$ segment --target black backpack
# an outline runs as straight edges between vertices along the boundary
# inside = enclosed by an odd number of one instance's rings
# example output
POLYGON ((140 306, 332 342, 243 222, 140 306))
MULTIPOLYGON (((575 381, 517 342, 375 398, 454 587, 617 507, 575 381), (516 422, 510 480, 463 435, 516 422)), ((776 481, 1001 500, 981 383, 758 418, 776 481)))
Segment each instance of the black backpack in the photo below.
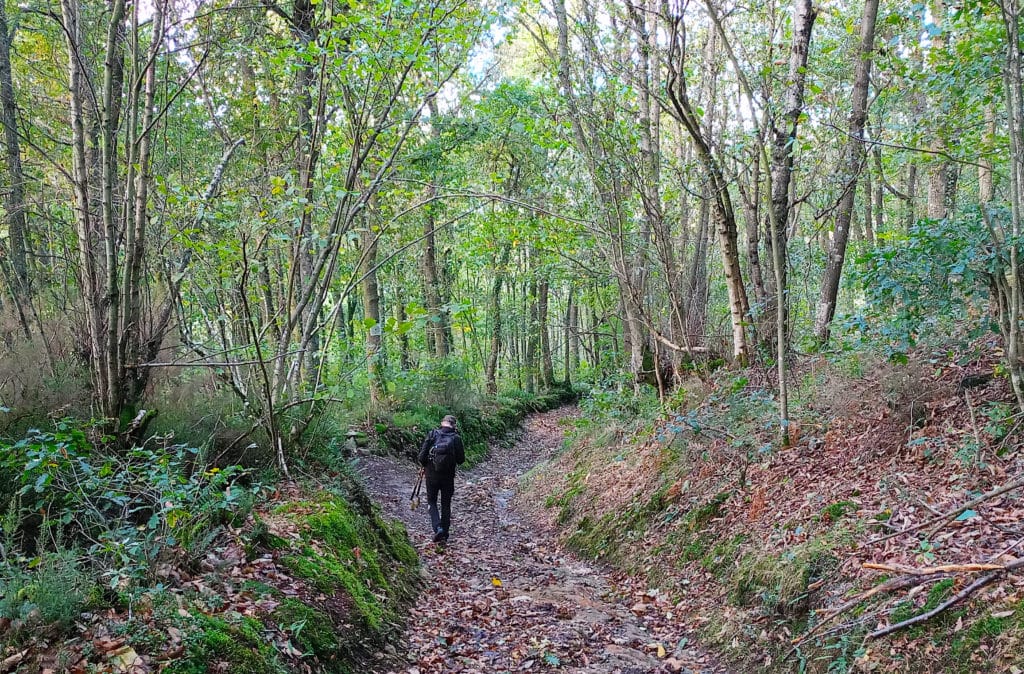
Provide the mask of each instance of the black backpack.
POLYGON ((457 437, 457 433, 451 432, 445 433, 435 432, 434 435, 433 445, 429 451, 429 462, 435 473, 444 474, 454 473, 456 465, 454 449, 454 445, 457 437))

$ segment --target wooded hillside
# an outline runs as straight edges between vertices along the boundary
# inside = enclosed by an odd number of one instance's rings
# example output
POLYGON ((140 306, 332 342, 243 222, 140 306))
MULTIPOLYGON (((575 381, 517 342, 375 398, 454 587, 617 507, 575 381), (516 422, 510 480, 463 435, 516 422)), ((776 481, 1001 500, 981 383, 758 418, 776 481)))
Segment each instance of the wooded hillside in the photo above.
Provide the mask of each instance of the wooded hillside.
MULTIPOLYGON (((265 653, 256 626, 224 617, 222 604, 189 603, 176 640, 136 651, 184 650, 160 667, 246 660, 226 647, 232 633, 261 658, 246 667, 292 667, 310 652, 316 667, 349 667, 383 649, 416 591, 405 531, 379 518, 351 469, 360 446, 408 455, 446 412, 459 416, 472 465, 527 414, 581 396, 583 413, 566 453, 527 491, 551 506, 575 549, 630 569, 667 551, 683 565, 717 555, 747 560, 714 581, 749 596, 775 581, 748 554, 778 554, 828 533, 763 511, 790 507, 816 522, 860 511, 860 528, 828 544, 851 554, 872 534, 898 534, 923 557, 891 550, 889 574, 914 574, 941 562, 940 525, 972 521, 991 490, 1009 514, 974 557, 946 539, 957 564, 1016 564, 1024 407, 1024 239, 1024 75, 1021 0, 734 2, 730 0, 103 0, 0 1, 0 439, 0 622, 19 666, 33 625, 54 625, 37 666, 76 633, 108 638, 81 614, 128 615, 155 584, 188 585, 201 569, 234 566, 282 611, 281 587, 297 587, 271 629, 279 643, 297 644, 295 624, 331 626, 352 615, 363 631, 355 643, 325 642, 265 653), (590 501, 593 485, 617 485, 616 461, 637 472, 610 511, 590 501), (671 506, 696 518, 677 548, 653 522, 671 506), (737 539, 743 508, 764 549, 737 539), (309 555, 333 570, 333 586, 317 586, 309 555), (272 560, 281 578, 252 570, 259 559, 272 560), (40 590, 38 568, 66 584, 40 590), (344 587, 345 607, 316 598, 344 587), (636 527, 634 545, 607 536, 636 527), (862 458, 872 474, 849 473, 862 458)), ((773 602, 802 604, 782 620, 760 624, 775 642, 824 633, 817 619, 869 586, 829 587, 809 561, 803 585, 773 602)), ((902 621, 885 606, 842 633, 856 641, 902 621)), ((968 586, 960 568, 926 573, 930 582, 953 581, 927 611, 968 586)), ((785 670, 793 655, 776 644, 760 653, 785 670)))

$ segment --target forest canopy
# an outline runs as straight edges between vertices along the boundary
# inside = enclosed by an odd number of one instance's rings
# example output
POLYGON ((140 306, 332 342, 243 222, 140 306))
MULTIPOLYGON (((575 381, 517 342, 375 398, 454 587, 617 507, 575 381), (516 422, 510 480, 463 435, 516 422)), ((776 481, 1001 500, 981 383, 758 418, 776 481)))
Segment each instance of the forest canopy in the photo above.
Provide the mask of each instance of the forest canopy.
POLYGON ((467 0, 363 2, 44 2, 5 2, 0 19, 0 99, 4 132, 2 255, 5 425, 15 432, 55 409, 102 421, 110 432, 140 436, 157 410, 215 399, 223 421, 271 448, 282 471, 309 428, 329 407, 386 409, 455 381, 480 395, 573 382, 664 395, 692 372, 727 364, 775 368, 781 433, 788 425, 786 366, 793 354, 867 346, 896 359, 935 336, 999 333, 1018 404, 1022 406, 1019 265, 1021 90, 1017 1, 897 4, 794 1, 753 6, 716 2, 474 2, 467 0))

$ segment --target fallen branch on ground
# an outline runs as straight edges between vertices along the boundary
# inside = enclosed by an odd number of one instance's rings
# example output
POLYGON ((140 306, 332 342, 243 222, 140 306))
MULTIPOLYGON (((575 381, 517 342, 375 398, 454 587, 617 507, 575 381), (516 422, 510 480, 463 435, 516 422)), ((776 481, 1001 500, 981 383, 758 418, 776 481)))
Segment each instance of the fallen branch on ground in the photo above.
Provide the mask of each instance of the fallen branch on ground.
POLYGON ((861 566, 866 569, 904 574, 898 577, 890 579, 864 592, 836 607, 809 631, 793 640, 794 649, 818 633, 836 618, 846 613, 875 595, 933 582, 951 577, 956 573, 992 571, 992 579, 1003 573, 1013 571, 1024 566, 1024 560, 1019 560, 1007 565, 979 563, 969 564, 954 564, 920 568, 876 563, 866 563, 861 566))
POLYGON ((804 634, 792 640, 793 648, 786 657, 793 653, 797 647, 815 635, 836 618, 846 613, 875 595, 939 581, 950 576, 947 574, 937 574, 933 576, 911 575, 913 574, 890 579, 862 593, 838 606, 821 619, 814 627, 804 634))
POLYGON ((985 563, 943 565, 931 567, 917 568, 900 565, 891 565, 875 563, 866 563, 861 566, 866 569, 920 576, 925 576, 940 573, 956 573, 1006 570, 1006 565, 985 563))
POLYGON ((932 609, 924 613, 875 631, 868 635, 868 639, 876 639, 925 621, 944 611, 952 606, 965 599, 978 590, 996 580, 1003 575, 1009 572, 1024 568, 1024 558, 1004 566, 998 570, 984 576, 975 581, 946 601, 932 609))
POLYGON ((1024 487, 1024 477, 1000 487, 994 489, 951 510, 931 518, 926 519, 918 524, 899 530, 887 535, 867 541, 866 546, 874 545, 907 533, 914 532, 933 524, 937 524, 929 533, 929 538, 933 537, 935 533, 955 518, 967 510, 983 502, 994 498, 1013 490, 1024 487))

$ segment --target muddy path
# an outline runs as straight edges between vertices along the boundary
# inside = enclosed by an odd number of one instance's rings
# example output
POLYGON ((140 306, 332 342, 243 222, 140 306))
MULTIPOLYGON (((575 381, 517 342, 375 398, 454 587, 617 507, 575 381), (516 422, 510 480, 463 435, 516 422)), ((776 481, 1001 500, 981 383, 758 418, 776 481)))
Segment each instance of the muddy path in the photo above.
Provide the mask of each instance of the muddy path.
POLYGON ((425 498, 417 510, 410 510, 409 497, 416 478, 416 468, 408 462, 386 457, 365 457, 358 463, 371 494, 388 515, 405 522, 422 561, 426 586, 410 616, 403 642, 406 652, 383 654, 376 673, 431 674, 458 672, 487 674, 526 671, 549 671, 602 674, 636 674, 682 672, 718 673, 727 671, 690 644, 685 619, 673 613, 673 606, 662 595, 617 587, 605 569, 574 556, 559 545, 557 533, 532 520, 517 490, 521 476, 562 446, 564 435, 562 420, 575 414, 574 408, 563 408, 529 417, 518 440, 509 448, 495 448, 489 461, 457 477, 450 543, 442 548, 431 542, 425 498))

